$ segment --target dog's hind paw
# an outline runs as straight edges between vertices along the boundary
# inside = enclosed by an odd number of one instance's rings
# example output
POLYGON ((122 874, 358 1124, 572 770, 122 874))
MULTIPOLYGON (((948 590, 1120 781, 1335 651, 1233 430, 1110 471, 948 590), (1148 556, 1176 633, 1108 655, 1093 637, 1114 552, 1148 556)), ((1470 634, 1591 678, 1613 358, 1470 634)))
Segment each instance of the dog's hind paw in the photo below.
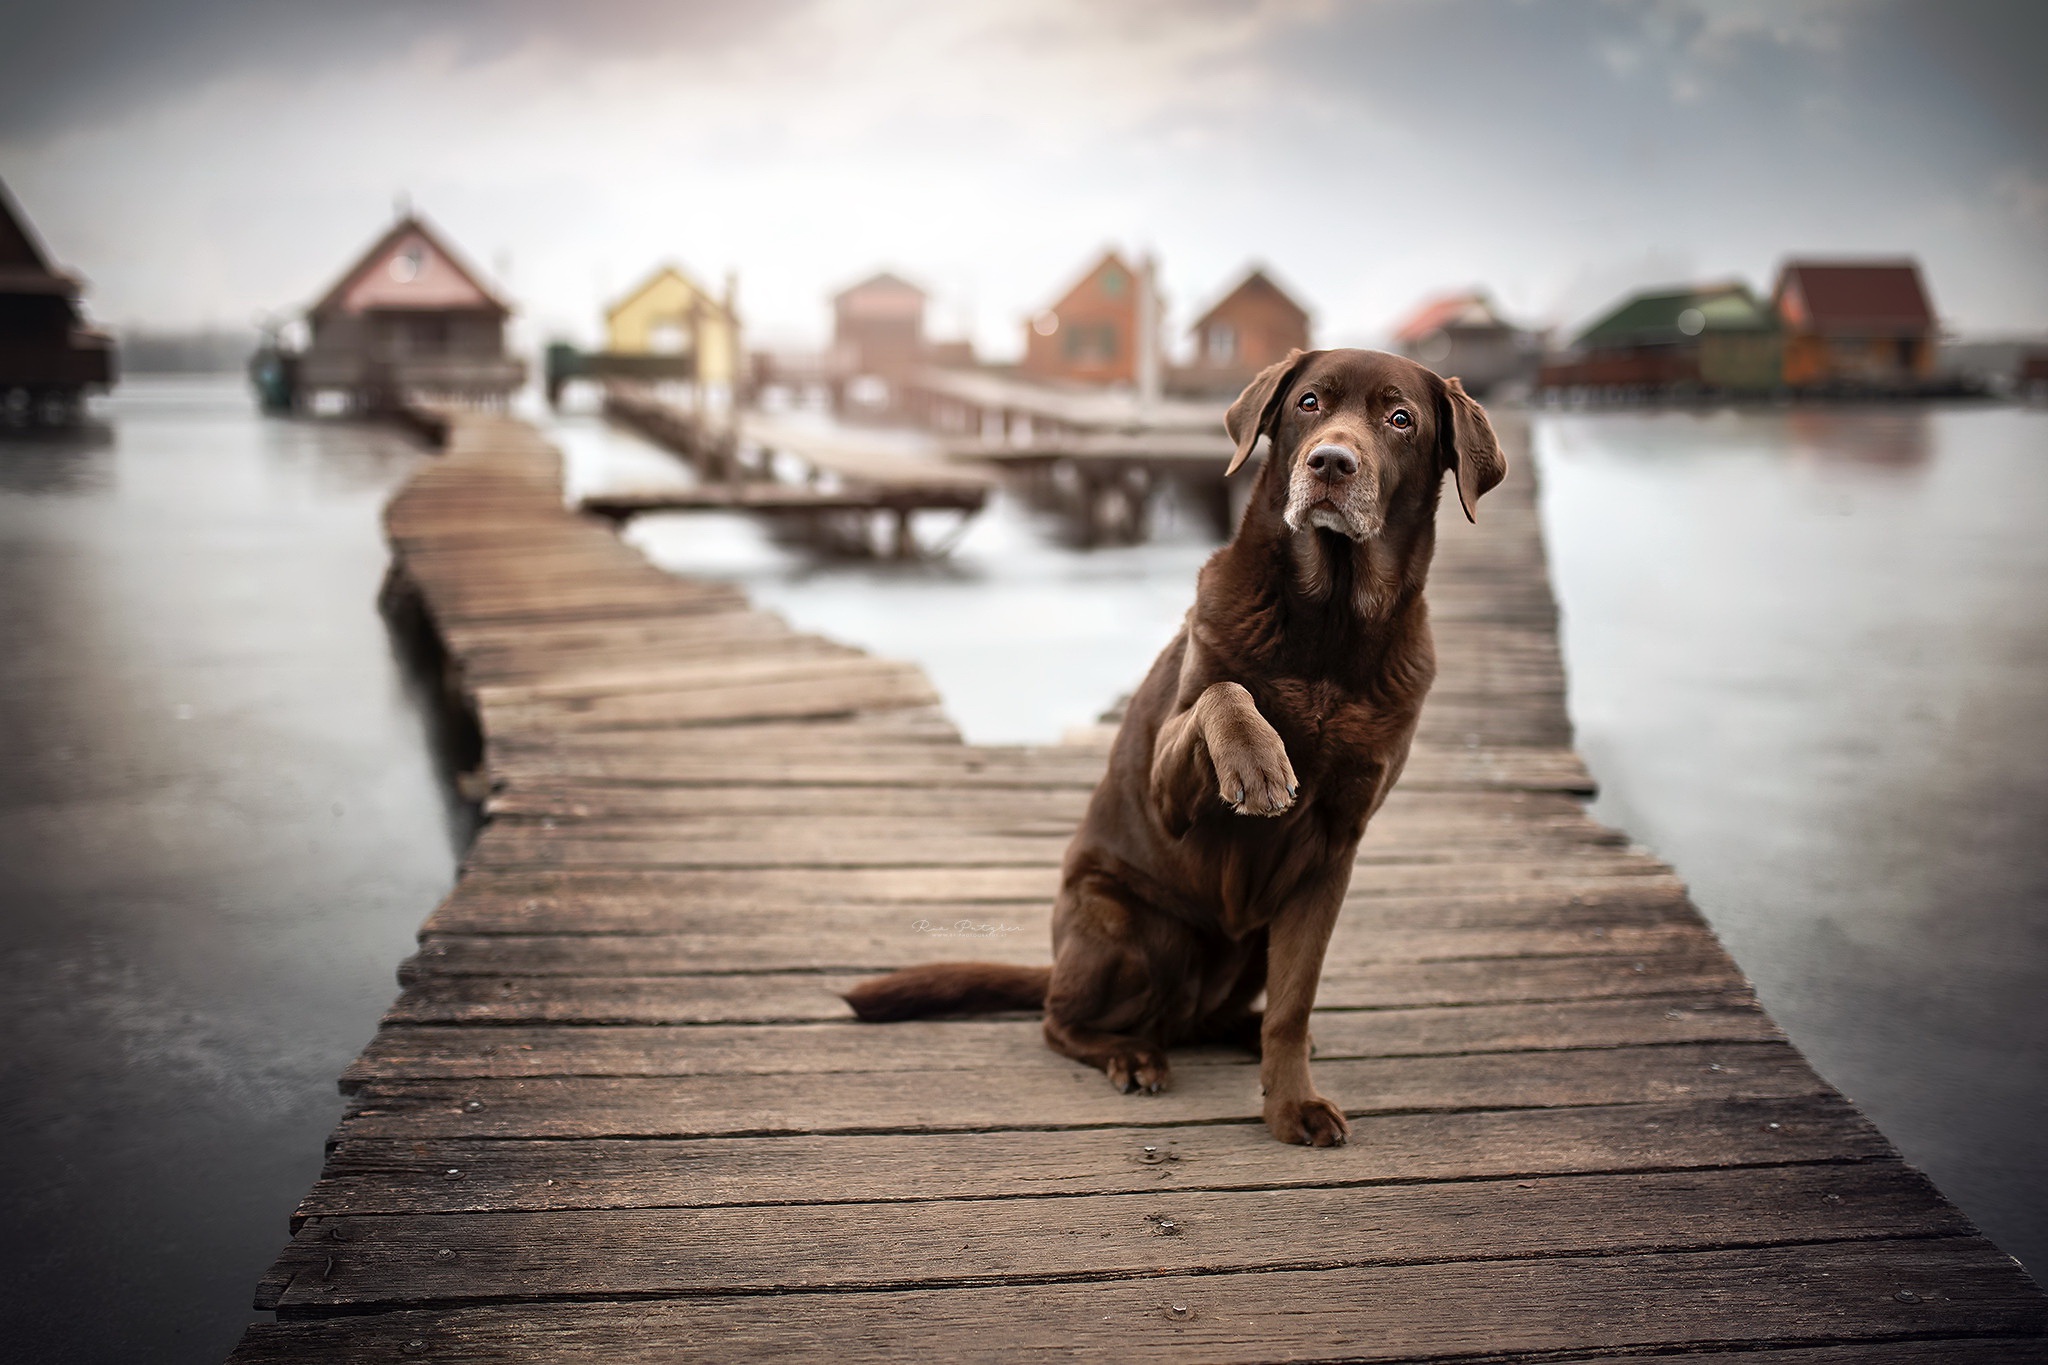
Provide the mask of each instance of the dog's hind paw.
POLYGON ((1328 1099, 1313 1095, 1305 1100, 1269 1102, 1264 1115, 1269 1131, 1280 1141, 1300 1145, 1331 1147, 1346 1144, 1351 1132, 1348 1122, 1340 1109, 1328 1099))
POLYGON ((1104 1064, 1104 1069, 1113 1087, 1125 1094, 1140 1093, 1155 1094, 1167 1088, 1170 1077, 1168 1062, 1164 1056, 1156 1053, 1138 1052, 1111 1056, 1104 1064))

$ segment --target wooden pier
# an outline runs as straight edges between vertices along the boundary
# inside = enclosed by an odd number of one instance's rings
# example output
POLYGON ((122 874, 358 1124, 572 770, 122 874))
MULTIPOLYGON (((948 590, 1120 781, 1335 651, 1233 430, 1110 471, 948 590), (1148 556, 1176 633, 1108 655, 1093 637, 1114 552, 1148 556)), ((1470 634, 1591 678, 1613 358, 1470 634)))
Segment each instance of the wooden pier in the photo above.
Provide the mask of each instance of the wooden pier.
POLYGON ((912 515, 926 511, 954 511, 964 520, 983 508, 995 481, 987 471, 908 457, 854 433, 837 433, 762 413, 742 410, 730 430, 717 430, 690 411, 641 388, 612 384, 606 390, 605 413, 687 460, 702 481, 694 486, 612 490, 585 496, 582 509, 616 520, 655 511, 727 510, 806 518, 822 530, 829 518, 842 518, 840 542, 863 549, 871 545, 864 518, 884 513, 893 521, 892 549, 899 558, 921 553, 912 531, 912 515), (804 473, 800 483, 775 479, 776 455, 794 460, 804 473))
POLYGON ((389 507, 396 571, 436 630, 485 734, 490 816, 451 895, 429 918, 384 1027, 342 1080, 351 1104, 257 1303, 279 1319, 250 1328, 233 1361, 914 1361, 1740 1360, 1750 1365, 2048 1361, 2048 1301, 1780 1037, 1665 865, 1586 817, 1526 460, 1473 527, 1447 525, 1430 591, 1443 666, 1407 776, 1366 839, 1314 1023, 1320 1085, 1349 1109, 1355 1138, 1341 1150, 1284 1147, 1265 1135, 1252 1059, 1225 1051, 1180 1053, 1170 1093, 1132 1098, 1046 1049, 1025 1017, 858 1026, 834 993, 867 972, 945 957, 1043 961, 1057 860, 1105 758, 1100 743, 993 749, 961 743, 920 671, 794 632, 728 587, 666 576, 560 498, 558 459, 529 427, 497 416, 455 416, 446 449, 389 507))

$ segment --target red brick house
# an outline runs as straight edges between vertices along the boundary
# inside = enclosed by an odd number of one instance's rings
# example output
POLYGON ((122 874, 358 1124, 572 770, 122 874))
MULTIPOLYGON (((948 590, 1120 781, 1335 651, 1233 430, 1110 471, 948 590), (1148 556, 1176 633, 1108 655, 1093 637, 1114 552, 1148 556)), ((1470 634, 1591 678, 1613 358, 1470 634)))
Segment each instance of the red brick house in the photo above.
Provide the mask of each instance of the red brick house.
POLYGON ((1056 304, 1032 317, 1025 326, 1026 348, 1020 371, 1033 378, 1097 383, 1134 383, 1137 377, 1139 300, 1140 283, 1136 270, 1114 250, 1106 252, 1056 304))
POLYGON ((1861 262, 1789 261, 1781 269, 1771 303, 1783 332, 1783 379, 1791 387, 1859 386, 1894 387, 1929 381, 1934 369, 1937 323, 1916 262, 1909 258, 1861 262))
POLYGON ((1236 391, 1262 368, 1284 358, 1291 350, 1310 348, 1310 314, 1274 282, 1262 268, 1253 267, 1241 281, 1197 320, 1191 329, 1196 349, 1190 364, 1175 375, 1176 387, 1197 391, 1236 391))

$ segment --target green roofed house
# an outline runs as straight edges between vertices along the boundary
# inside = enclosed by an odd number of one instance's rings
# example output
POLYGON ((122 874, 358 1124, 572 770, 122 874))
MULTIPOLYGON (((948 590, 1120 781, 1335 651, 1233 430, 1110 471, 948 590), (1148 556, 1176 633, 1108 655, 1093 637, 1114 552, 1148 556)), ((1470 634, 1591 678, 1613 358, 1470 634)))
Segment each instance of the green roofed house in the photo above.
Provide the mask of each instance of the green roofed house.
POLYGON ((1782 338, 1775 314, 1741 282, 1730 283, 1653 291, 1634 295, 1577 335, 1566 358, 1543 366, 1541 388, 1658 391, 1764 392, 1782 385, 1782 338))

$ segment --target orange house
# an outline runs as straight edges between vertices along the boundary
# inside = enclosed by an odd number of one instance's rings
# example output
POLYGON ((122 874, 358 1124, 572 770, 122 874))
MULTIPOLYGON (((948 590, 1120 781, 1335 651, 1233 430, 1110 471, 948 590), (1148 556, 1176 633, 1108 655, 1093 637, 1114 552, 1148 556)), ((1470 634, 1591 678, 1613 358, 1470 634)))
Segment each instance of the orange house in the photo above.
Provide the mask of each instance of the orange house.
POLYGON ((1134 383, 1137 375, 1137 347, 1140 287, 1136 271, 1114 250, 1107 252, 1054 306, 1037 314, 1026 325, 1022 372, 1034 378, 1101 383, 1134 383))
POLYGON ((1784 334, 1783 379, 1788 386, 1865 385, 1890 386, 1920 382, 1931 377, 1935 359, 1936 320, 1916 263, 1910 259, 1857 262, 1788 261, 1782 268, 1773 295, 1773 305, 1784 334))

